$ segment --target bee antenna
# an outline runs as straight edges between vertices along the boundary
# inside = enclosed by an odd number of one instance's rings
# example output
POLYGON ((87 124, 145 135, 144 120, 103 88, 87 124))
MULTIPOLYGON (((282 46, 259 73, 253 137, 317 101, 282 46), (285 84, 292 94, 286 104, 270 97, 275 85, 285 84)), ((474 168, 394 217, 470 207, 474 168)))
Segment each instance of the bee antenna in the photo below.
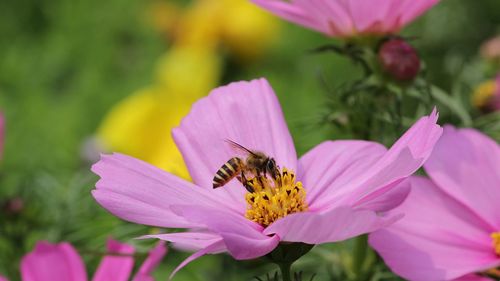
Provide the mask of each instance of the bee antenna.
POLYGON ((232 146, 238 149, 240 149, 246 151, 246 152, 255 156, 255 153, 249 149, 229 139, 226 139, 224 140, 232 146))

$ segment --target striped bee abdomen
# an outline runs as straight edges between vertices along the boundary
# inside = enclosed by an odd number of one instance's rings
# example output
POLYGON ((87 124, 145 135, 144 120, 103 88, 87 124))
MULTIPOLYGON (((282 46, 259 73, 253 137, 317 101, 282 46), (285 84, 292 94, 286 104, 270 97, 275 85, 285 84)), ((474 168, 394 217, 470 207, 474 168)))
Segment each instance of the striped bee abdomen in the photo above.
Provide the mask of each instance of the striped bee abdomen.
POLYGON ((232 157, 234 158, 229 159, 216 173, 213 179, 213 188, 216 188, 224 186, 224 185, 235 177, 241 172, 242 168, 243 162, 240 158, 236 157, 232 157))

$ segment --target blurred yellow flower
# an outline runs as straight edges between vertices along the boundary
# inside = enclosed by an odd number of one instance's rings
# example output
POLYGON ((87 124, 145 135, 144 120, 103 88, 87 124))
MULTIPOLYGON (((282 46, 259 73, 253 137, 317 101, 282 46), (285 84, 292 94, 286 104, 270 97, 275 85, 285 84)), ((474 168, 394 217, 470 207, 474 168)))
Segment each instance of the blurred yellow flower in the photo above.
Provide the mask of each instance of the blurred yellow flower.
POLYGON ((496 83, 493 79, 488 81, 484 82, 477 87, 474 92, 472 98, 472 104, 477 108, 481 108, 485 106, 493 95, 496 90, 496 83))
POLYGON ((183 166, 182 158, 176 150, 170 147, 174 147, 170 134, 170 128, 176 125, 178 121, 182 116, 181 110, 176 106, 169 109, 167 104, 158 103, 158 97, 163 94, 159 88, 148 88, 139 91, 130 96, 113 108, 104 121, 98 131, 98 136, 105 142, 105 146, 110 148, 114 151, 125 153, 141 159, 164 169, 167 169, 180 175, 186 176, 183 166), (162 161, 165 156, 166 153, 168 161, 162 161))
POLYGON ((223 42, 238 58, 244 62, 250 61, 262 55, 264 51, 270 47, 276 40, 279 30, 279 22, 277 18, 267 13, 247 0, 215 0, 211 1, 218 3, 221 13, 219 19, 222 32, 223 42))
POLYGON ((113 107, 101 124, 97 134, 99 138, 107 149, 127 154, 138 158, 183 177, 188 178, 188 173, 181 156, 174 143, 170 133, 171 129, 178 125, 183 116, 187 114, 193 102, 198 98, 206 94, 217 85, 220 78, 221 66, 218 58, 212 53, 199 48, 185 48, 179 49, 175 48, 160 59, 157 72, 158 77, 156 85, 138 91, 113 107))
POLYGON ((169 100, 173 97, 186 104, 191 104, 200 97, 205 95, 218 84, 221 74, 221 59, 212 49, 202 46, 174 46, 164 55, 159 59, 156 72, 156 80, 158 85, 169 91, 163 91, 161 97, 165 97, 169 100))
POLYGON ((472 104, 477 108, 486 113, 500 110, 500 76, 497 76, 496 80, 490 80, 483 83, 478 86, 475 90, 472 96, 472 104))
POLYGON ((97 136, 107 150, 124 153, 136 157, 187 179, 189 176, 181 155, 177 149, 171 136, 171 129, 179 124, 182 117, 187 114, 193 102, 205 95, 219 84, 222 74, 223 51, 231 53, 242 62, 248 62, 262 55, 263 51, 270 46, 276 37, 278 30, 278 21, 246 0, 198 0, 183 8, 169 2, 154 2, 147 11, 148 21, 158 29, 167 34, 173 41, 173 45, 164 56, 159 59, 154 84, 136 92, 112 108, 98 129, 97 136))
POLYGON ((181 8, 177 5, 171 2, 163 1, 155 1, 148 6, 144 16, 146 22, 150 25, 154 27, 161 32, 170 32, 176 24, 179 19, 181 15, 181 8))
POLYGON ((179 12, 180 8, 174 8, 171 3, 161 2, 154 3, 149 10, 148 14, 150 18, 149 22, 153 23, 156 28, 171 35, 178 45, 184 45, 203 44, 209 46, 216 45, 226 49, 242 62, 248 62, 261 56, 265 50, 271 46, 275 41, 279 32, 280 23, 278 19, 247 0, 199 0, 192 2, 184 12, 179 12), (176 13, 182 13, 181 17, 176 13), (167 17, 171 20, 163 20, 167 17))

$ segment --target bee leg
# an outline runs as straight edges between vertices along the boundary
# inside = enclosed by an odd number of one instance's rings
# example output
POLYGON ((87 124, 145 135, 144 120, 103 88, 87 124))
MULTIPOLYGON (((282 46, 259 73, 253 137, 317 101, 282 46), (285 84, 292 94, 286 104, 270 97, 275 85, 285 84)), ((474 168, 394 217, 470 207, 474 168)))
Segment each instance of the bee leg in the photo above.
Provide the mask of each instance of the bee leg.
POLYGON ((241 182, 248 192, 253 193, 254 191, 253 187, 249 184, 243 171, 241 174, 241 176, 238 176, 237 179, 241 182))
POLYGON ((281 185, 283 184, 282 181, 282 175, 279 169, 279 166, 276 166, 275 175, 275 180, 279 183, 277 184, 281 185))
MULTIPOLYGON (((264 184, 262 179, 261 172, 262 171, 258 170, 255 172, 257 173, 257 177, 261 186, 264 187, 264 184)), ((266 172, 264 172, 264 177, 266 174, 266 172)))

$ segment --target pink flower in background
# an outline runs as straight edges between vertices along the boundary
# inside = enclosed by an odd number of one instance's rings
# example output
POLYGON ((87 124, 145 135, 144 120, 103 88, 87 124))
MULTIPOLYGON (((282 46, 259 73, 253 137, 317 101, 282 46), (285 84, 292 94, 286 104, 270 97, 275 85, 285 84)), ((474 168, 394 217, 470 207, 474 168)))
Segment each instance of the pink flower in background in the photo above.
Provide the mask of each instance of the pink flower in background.
POLYGON ((397 33, 405 26, 414 20, 440 1, 438 0, 327 0, 251 0, 256 4, 282 18, 289 21, 323 33, 329 36, 345 38, 363 36, 377 36, 397 33))
POLYGON ((488 103, 488 107, 489 107, 491 111, 500 111, 500 74, 498 74, 495 80, 495 90, 493 91, 493 95, 489 101, 488 103))
POLYGON ((412 190, 406 201, 392 212, 405 213, 404 218, 391 226, 371 234, 369 239, 370 243, 394 272, 410 280, 492 280, 475 273, 482 273, 500 277, 500 260, 500 147, 495 141, 472 129, 456 129, 447 125, 441 138, 436 145, 433 153, 424 166, 431 179, 420 177, 412 178, 412 190))
POLYGON ((499 60, 500 58, 500 36, 496 36, 491 38, 482 44, 480 49, 480 53, 483 58, 488 60, 495 61, 499 60))
POLYGON ((400 214, 386 216, 385 212, 400 204, 410 189, 404 180, 419 169, 429 155, 442 130, 436 123, 437 113, 422 118, 388 150, 381 144, 365 141, 327 141, 314 148, 298 160, 293 142, 284 119, 279 103, 271 87, 265 79, 240 82, 216 89, 207 97, 198 101, 172 135, 188 167, 193 183, 186 181, 139 160, 121 154, 105 155, 91 169, 101 177, 92 193, 101 205, 120 218, 137 223, 168 228, 189 228, 184 232, 145 236, 173 242, 176 246, 197 251, 179 266, 173 274, 189 262, 203 255, 227 252, 237 259, 253 259, 270 253, 281 241, 316 244, 340 241, 390 225, 400 218, 400 214), (236 178, 221 188, 213 189, 212 179, 221 166, 236 154, 224 140, 231 140, 255 151, 260 151, 275 159, 280 171, 280 180, 273 180, 269 177, 250 180, 255 192, 248 192, 236 178))
MULTIPOLYGON (((34 250, 22 258, 21 265, 22 281, 84 281, 88 280, 84 264, 80 256, 70 243, 65 243, 53 244, 42 241, 37 243, 34 250)), ((114 240, 108 240, 107 247, 108 255, 103 258, 93 277, 92 281, 107 281, 111 280, 118 281, 122 280, 124 281, 129 280, 134 264, 134 259, 133 255, 135 251, 134 247, 114 240)), ((148 257, 137 273, 133 280, 136 281, 151 281, 154 279, 150 275, 156 265, 161 261, 167 250, 162 242, 150 252, 148 257)), ((0 276, 0 281, 6 281, 8 280, 0 276)))

